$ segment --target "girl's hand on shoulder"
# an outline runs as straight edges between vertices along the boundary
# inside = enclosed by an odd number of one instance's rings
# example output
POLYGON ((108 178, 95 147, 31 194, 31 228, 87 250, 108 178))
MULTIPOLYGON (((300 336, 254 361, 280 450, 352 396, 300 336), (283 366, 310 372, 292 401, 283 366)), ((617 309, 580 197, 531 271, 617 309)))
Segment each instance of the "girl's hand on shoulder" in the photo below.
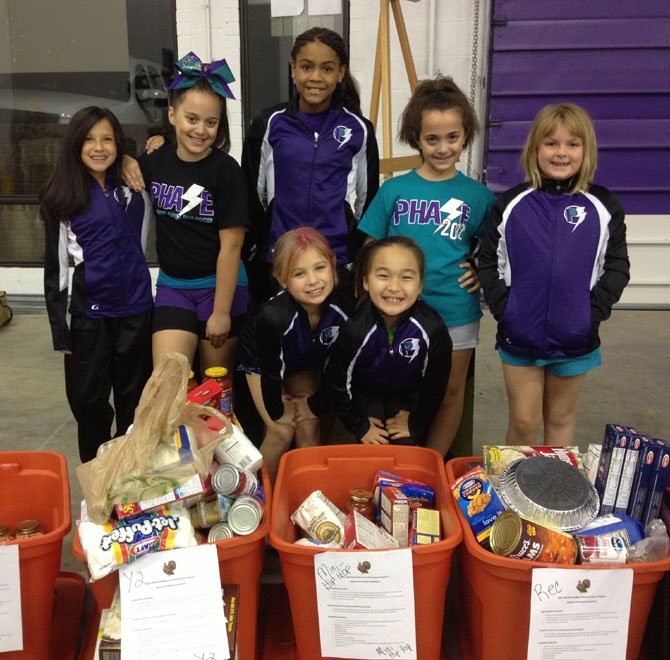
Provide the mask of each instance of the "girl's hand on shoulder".
POLYGON ((161 148, 165 143, 165 138, 161 135, 153 135, 146 140, 145 147, 146 153, 150 154, 154 151, 161 148))
POLYGON ((409 411, 401 410, 393 417, 386 420, 386 426, 390 439, 398 439, 411 436, 410 435, 408 420, 409 416, 409 411))
POLYGON ((479 290, 481 286, 476 269, 474 267, 470 262, 461 263, 458 267, 467 271, 461 275, 458 280, 461 288, 467 288, 467 293, 473 293, 479 290))
POLYGON ((231 329, 231 320, 229 314, 219 313, 213 313, 209 318, 206 325, 206 337, 214 348, 220 348, 225 342, 231 329))
POLYGON ((368 417, 370 424, 370 428, 360 440, 362 444, 389 444, 388 433, 384 427, 384 423, 380 419, 372 417, 368 417))
POLYGON ((59 349, 60 352, 64 355, 72 355, 72 351, 69 349, 59 349))
POLYGON ((136 192, 140 192, 145 188, 145 184, 142 175, 138 162, 130 156, 124 154, 122 161, 121 173, 123 180, 129 188, 136 192))

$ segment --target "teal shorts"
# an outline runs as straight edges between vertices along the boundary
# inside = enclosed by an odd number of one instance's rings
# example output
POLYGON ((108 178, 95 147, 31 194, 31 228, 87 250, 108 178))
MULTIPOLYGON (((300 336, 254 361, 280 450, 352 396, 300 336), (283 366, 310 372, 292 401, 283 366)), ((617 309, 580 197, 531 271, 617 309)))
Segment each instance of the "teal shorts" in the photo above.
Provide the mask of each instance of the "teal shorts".
POLYGON ((569 377, 583 374, 601 365, 602 363, 602 356, 600 347, 587 354, 576 358, 532 359, 511 354, 498 347, 499 356, 503 362, 512 366, 525 367, 544 367, 550 373, 555 376, 564 377, 569 377))

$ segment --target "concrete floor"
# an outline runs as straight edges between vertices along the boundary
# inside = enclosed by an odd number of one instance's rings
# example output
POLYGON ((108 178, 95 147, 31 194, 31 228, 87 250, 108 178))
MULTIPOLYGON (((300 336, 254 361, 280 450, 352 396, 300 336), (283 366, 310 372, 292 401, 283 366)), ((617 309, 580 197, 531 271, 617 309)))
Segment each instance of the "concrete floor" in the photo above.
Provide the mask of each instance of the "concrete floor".
MULTIPOLYGON (((591 442, 601 442, 605 422, 615 422, 633 425, 646 434, 670 439, 670 389, 667 384, 670 373, 670 311, 646 311, 616 310, 602 328, 603 366, 588 375, 578 407, 577 440, 582 450, 591 442)), ((0 329, 0 360, 2 379, 0 386, 0 452, 18 449, 61 452, 67 456, 70 478, 73 527, 78 514, 81 493, 74 471, 79 462, 76 440, 76 427, 65 398, 62 356, 52 350, 48 321, 44 313, 17 313, 10 324, 0 329)), ((482 444, 504 444, 507 419, 507 405, 499 358, 493 349, 495 325, 489 313, 485 312, 480 333, 480 346, 476 352, 473 453, 478 453, 482 444)), ((86 574, 84 565, 72 556, 72 531, 65 539, 62 556, 62 569, 86 574)))

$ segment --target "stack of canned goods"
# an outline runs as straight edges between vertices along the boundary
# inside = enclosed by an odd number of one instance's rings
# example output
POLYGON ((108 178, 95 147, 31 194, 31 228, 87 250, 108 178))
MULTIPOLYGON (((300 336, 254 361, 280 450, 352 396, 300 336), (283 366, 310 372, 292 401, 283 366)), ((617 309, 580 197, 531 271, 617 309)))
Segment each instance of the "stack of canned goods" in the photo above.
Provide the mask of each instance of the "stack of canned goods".
POLYGON ((252 445, 254 451, 242 446, 240 438, 235 438, 236 447, 227 453, 219 452, 217 458, 230 457, 237 459, 237 466, 231 462, 223 462, 211 472, 211 486, 214 494, 198 503, 191 511, 191 520, 195 529, 208 530, 207 542, 215 542, 230 538, 252 534, 260 525, 264 513, 263 500, 263 490, 254 471, 243 469, 240 465, 260 466, 262 459, 258 460, 255 454, 258 450, 252 445))

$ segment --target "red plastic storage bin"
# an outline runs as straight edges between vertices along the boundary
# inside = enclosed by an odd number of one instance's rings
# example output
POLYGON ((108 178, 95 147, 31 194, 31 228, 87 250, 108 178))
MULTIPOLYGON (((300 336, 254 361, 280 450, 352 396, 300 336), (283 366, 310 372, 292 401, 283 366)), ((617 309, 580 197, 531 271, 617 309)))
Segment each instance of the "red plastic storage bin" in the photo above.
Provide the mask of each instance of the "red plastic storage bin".
MULTIPOLYGON (((216 542, 220 575, 222 584, 240 584, 237 632, 237 660, 254 660, 256 656, 256 628, 259 604, 260 577, 262 573, 267 535, 270 528, 270 514, 272 503, 272 488, 264 463, 260 473, 260 480, 264 488, 264 513, 259 529, 247 536, 240 536, 216 542)), ((91 582, 91 588, 98 610, 109 608, 118 583, 118 573, 114 572, 102 579, 91 582)), ((86 563, 85 556, 77 533, 73 545, 73 555, 86 563)))
POLYGON ((292 612, 297 656, 301 660, 315 660, 321 656, 314 564, 314 555, 322 550, 312 547, 294 545, 298 535, 289 517, 312 491, 319 489, 338 507, 344 507, 351 487, 371 487, 376 471, 382 470, 427 483, 435 489, 436 507, 440 510, 443 540, 433 544, 412 547, 417 649, 420 660, 439 660, 440 656, 445 600, 454 549, 462 540, 462 533, 449 505, 450 494, 445 476, 442 457, 434 450, 416 447, 369 445, 336 445, 292 450, 282 457, 277 478, 271 519, 270 544, 277 549, 292 612))
POLYGON ((66 460, 63 455, 51 452, 19 451, 15 452, 0 452, 0 521, 9 525, 13 533, 18 522, 28 519, 37 519, 45 532, 41 535, 10 542, 19 545, 19 554, 23 635, 23 651, 1 653, 2 659, 43 660, 49 657, 52 626, 52 615, 55 583, 60 570, 63 539, 71 528, 70 493, 66 460))
MULTIPOLYGON (((461 619, 459 623, 459 639, 461 655, 469 660, 518 660, 527 656, 530 616, 531 576, 533 568, 558 568, 553 564, 506 558, 484 549, 478 544, 460 509, 455 507, 463 529, 464 542, 459 549, 459 561, 460 575, 458 600, 461 619)), ((670 567, 670 558, 659 562, 623 565, 583 566, 559 566, 566 570, 591 570, 633 568, 634 573, 626 659, 636 660, 639 656, 649 614, 659 582, 670 567)), ((465 473, 471 463, 482 463, 482 457, 465 457, 451 460, 445 465, 449 484, 465 473)))

